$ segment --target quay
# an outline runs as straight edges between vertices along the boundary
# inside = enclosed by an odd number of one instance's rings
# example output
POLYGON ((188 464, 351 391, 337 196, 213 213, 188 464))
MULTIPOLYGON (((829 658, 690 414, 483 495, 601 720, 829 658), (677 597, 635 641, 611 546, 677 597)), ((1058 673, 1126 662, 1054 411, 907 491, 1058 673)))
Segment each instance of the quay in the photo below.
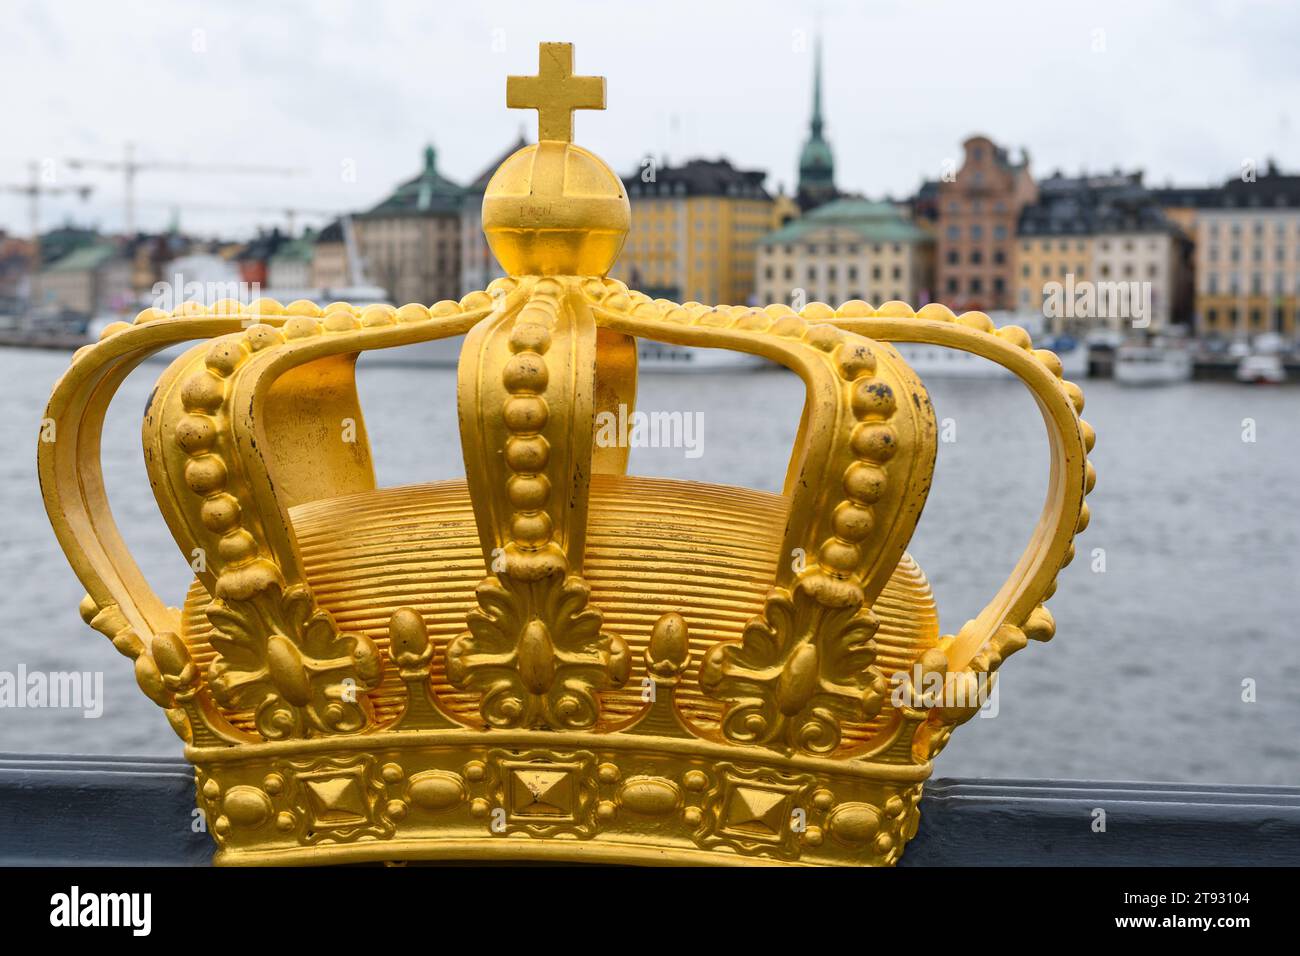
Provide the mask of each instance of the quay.
MULTIPOLYGON (((1171 866, 1300 865, 1300 787, 1011 779, 1003 780, 937 778, 925 786, 919 828, 899 866, 1171 866)), ((199 826, 192 767, 180 758, 0 754, 0 866, 210 865, 214 848, 212 838, 199 826)))

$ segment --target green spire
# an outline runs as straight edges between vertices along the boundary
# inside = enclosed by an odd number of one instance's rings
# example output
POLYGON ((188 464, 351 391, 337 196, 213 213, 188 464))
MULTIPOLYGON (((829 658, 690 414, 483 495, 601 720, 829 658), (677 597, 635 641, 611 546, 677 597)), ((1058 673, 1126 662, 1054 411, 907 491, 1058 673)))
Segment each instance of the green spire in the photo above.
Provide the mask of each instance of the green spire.
POLYGON ((821 139, 823 127, 822 106, 822 66, 821 39, 819 34, 815 42, 814 79, 813 111, 811 122, 811 133, 813 139, 821 139))
POLYGON ((838 192, 834 184, 834 167, 832 151, 823 134, 824 122, 822 107, 822 54, 821 39, 819 34, 815 42, 813 104, 809 136, 800 154, 797 199, 804 212, 837 197, 838 192))

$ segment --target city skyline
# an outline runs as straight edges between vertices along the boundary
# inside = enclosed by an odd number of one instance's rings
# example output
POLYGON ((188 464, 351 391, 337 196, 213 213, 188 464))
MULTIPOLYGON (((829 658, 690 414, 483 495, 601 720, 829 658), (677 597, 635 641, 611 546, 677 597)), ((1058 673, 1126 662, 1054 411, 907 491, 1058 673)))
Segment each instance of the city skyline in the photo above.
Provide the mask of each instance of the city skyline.
MULTIPOLYGON (((115 232, 123 225, 121 174, 70 170, 67 156, 117 160, 129 140, 142 160, 290 166, 306 170, 301 177, 185 175, 148 171, 137 177, 138 228, 163 229, 178 204, 187 231, 238 236, 285 222, 272 208, 354 211, 368 208, 418 169, 425 142, 434 142, 444 174, 464 185, 523 130, 535 136, 532 115, 504 109, 504 76, 534 71, 537 39, 572 39, 578 72, 608 76, 610 110, 578 118, 578 140, 628 172, 648 154, 680 160, 725 156, 741 167, 764 169, 769 190, 792 192, 811 112, 813 40, 820 26, 825 41, 824 110, 840 188, 874 197, 907 195, 961 159, 961 141, 976 132, 1030 153, 1034 174, 1144 168, 1149 185, 1213 185, 1238 172, 1243 160, 1288 166, 1294 140, 1284 105, 1300 90, 1300 68, 1283 54, 1298 14, 1273 4, 1221 4, 1198 23, 1180 22, 1169 3, 1136 10, 1105 3, 1076 14, 1009 2, 1002 18, 947 2, 922 9, 885 2, 864 13, 842 4, 768 5, 698 9, 665 3, 645 8, 636 50, 610 50, 615 10, 586 3, 561 5, 569 16, 504 3, 487 12, 384 3, 374 10, 315 3, 309 11, 179 8, 137 3, 130 10, 20 5, 20 27, 0 42, 11 72, 37 78, 31 86, 7 85, 3 95, 14 136, 0 147, 0 184, 23 183, 30 161, 45 161, 59 184, 92 183, 92 198, 54 197, 42 201, 42 229, 71 220, 115 232), (917 66, 861 66, 861 47, 888 35, 918 51, 917 66), (113 56, 118 49, 155 49, 157 57, 123 64, 113 56), (973 37, 993 67, 969 61, 973 37), (951 30, 925 30, 935 14, 949 18, 951 30), (662 52, 678 50, 665 72, 662 52)), ((26 197, 0 195, 0 227, 24 236, 29 230, 26 197)), ((323 215, 300 215, 299 223, 323 224, 323 215)))

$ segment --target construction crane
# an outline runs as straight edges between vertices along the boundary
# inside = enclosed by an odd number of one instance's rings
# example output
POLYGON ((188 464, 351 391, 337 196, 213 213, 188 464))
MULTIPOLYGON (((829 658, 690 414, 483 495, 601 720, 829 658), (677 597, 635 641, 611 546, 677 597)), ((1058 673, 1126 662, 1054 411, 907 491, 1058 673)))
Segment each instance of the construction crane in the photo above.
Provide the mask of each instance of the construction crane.
POLYGON ((26 184, 0 184, 0 190, 26 195, 29 200, 30 229, 33 242, 39 243, 40 217, 40 200, 43 195, 56 195, 70 193, 76 193, 84 202, 93 191, 93 186, 83 184, 75 185, 58 185, 42 182, 40 163, 34 161, 29 163, 30 175, 30 182, 26 184))
POLYGON ((200 202, 179 201, 148 200, 141 203, 143 205, 169 207, 177 217, 181 211, 187 209, 211 212, 236 214, 245 213, 274 213, 285 217, 288 235, 294 235, 298 216, 319 217, 337 217, 343 214, 337 209, 310 208, 296 205, 240 205, 200 202))
POLYGON ((302 169, 269 166, 238 164, 201 164, 172 161, 144 161, 135 159, 133 143, 124 144, 124 159, 112 160, 72 158, 66 161, 72 169, 86 169, 95 168, 123 172, 124 186, 125 233, 132 236, 135 232, 135 177, 140 171, 151 170, 200 174, 232 175, 265 175, 294 176, 303 174, 302 169))

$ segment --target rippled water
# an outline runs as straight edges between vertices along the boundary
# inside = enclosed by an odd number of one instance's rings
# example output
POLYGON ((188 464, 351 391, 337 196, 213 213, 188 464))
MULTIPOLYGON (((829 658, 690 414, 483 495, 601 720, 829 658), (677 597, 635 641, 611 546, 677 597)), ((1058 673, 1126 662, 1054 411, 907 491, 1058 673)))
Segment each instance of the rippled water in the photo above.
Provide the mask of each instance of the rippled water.
MULTIPOLYGON (((1295 633, 1300 607, 1300 390, 1199 383, 1142 391, 1091 381, 1085 417, 1097 428, 1099 485, 1090 500, 1093 519, 1051 603, 1059 636, 1019 652, 1003 670, 998 716, 964 725, 937 764, 940 775, 1300 783, 1300 654, 1295 633), (1256 441, 1242 441, 1243 419, 1254 420, 1256 441), (1094 571, 1093 549, 1104 549, 1105 572, 1094 571), (1242 700, 1246 681, 1254 684, 1255 701, 1242 700)), ((0 349, 0 671, 103 670, 105 715, 92 721, 72 711, 0 709, 0 751, 180 753, 160 711, 137 691, 129 663, 77 617, 82 590, 57 547, 42 507, 34 466, 36 428, 52 383, 68 364, 64 354, 0 349)), ((941 444, 935 484, 911 550, 933 581, 945 632, 956 629, 991 597, 1027 542, 1045 489, 1046 450, 1037 409, 1013 382, 937 380, 929 383, 939 419, 950 419, 956 441, 941 444)), ((703 455, 688 460, 679 449, 633 450, 632 471, 779 490, 799 416, 803 388, 790 375, 777 371, 712 377, 643 375, 640 386, 641 408, 704 412, 703 455)), ((369 368, 363 360, 360 382, 381 485, 441 479, 461 474, 452 371, 414 368, 369 368)), ((138 417, 160 365, 147 365, 127 380, 107 424, 104 447, 108 485, 118 523, 149 579, 169 603, 180 603, 188 571, 156 511, 144 476, 138 417)))

